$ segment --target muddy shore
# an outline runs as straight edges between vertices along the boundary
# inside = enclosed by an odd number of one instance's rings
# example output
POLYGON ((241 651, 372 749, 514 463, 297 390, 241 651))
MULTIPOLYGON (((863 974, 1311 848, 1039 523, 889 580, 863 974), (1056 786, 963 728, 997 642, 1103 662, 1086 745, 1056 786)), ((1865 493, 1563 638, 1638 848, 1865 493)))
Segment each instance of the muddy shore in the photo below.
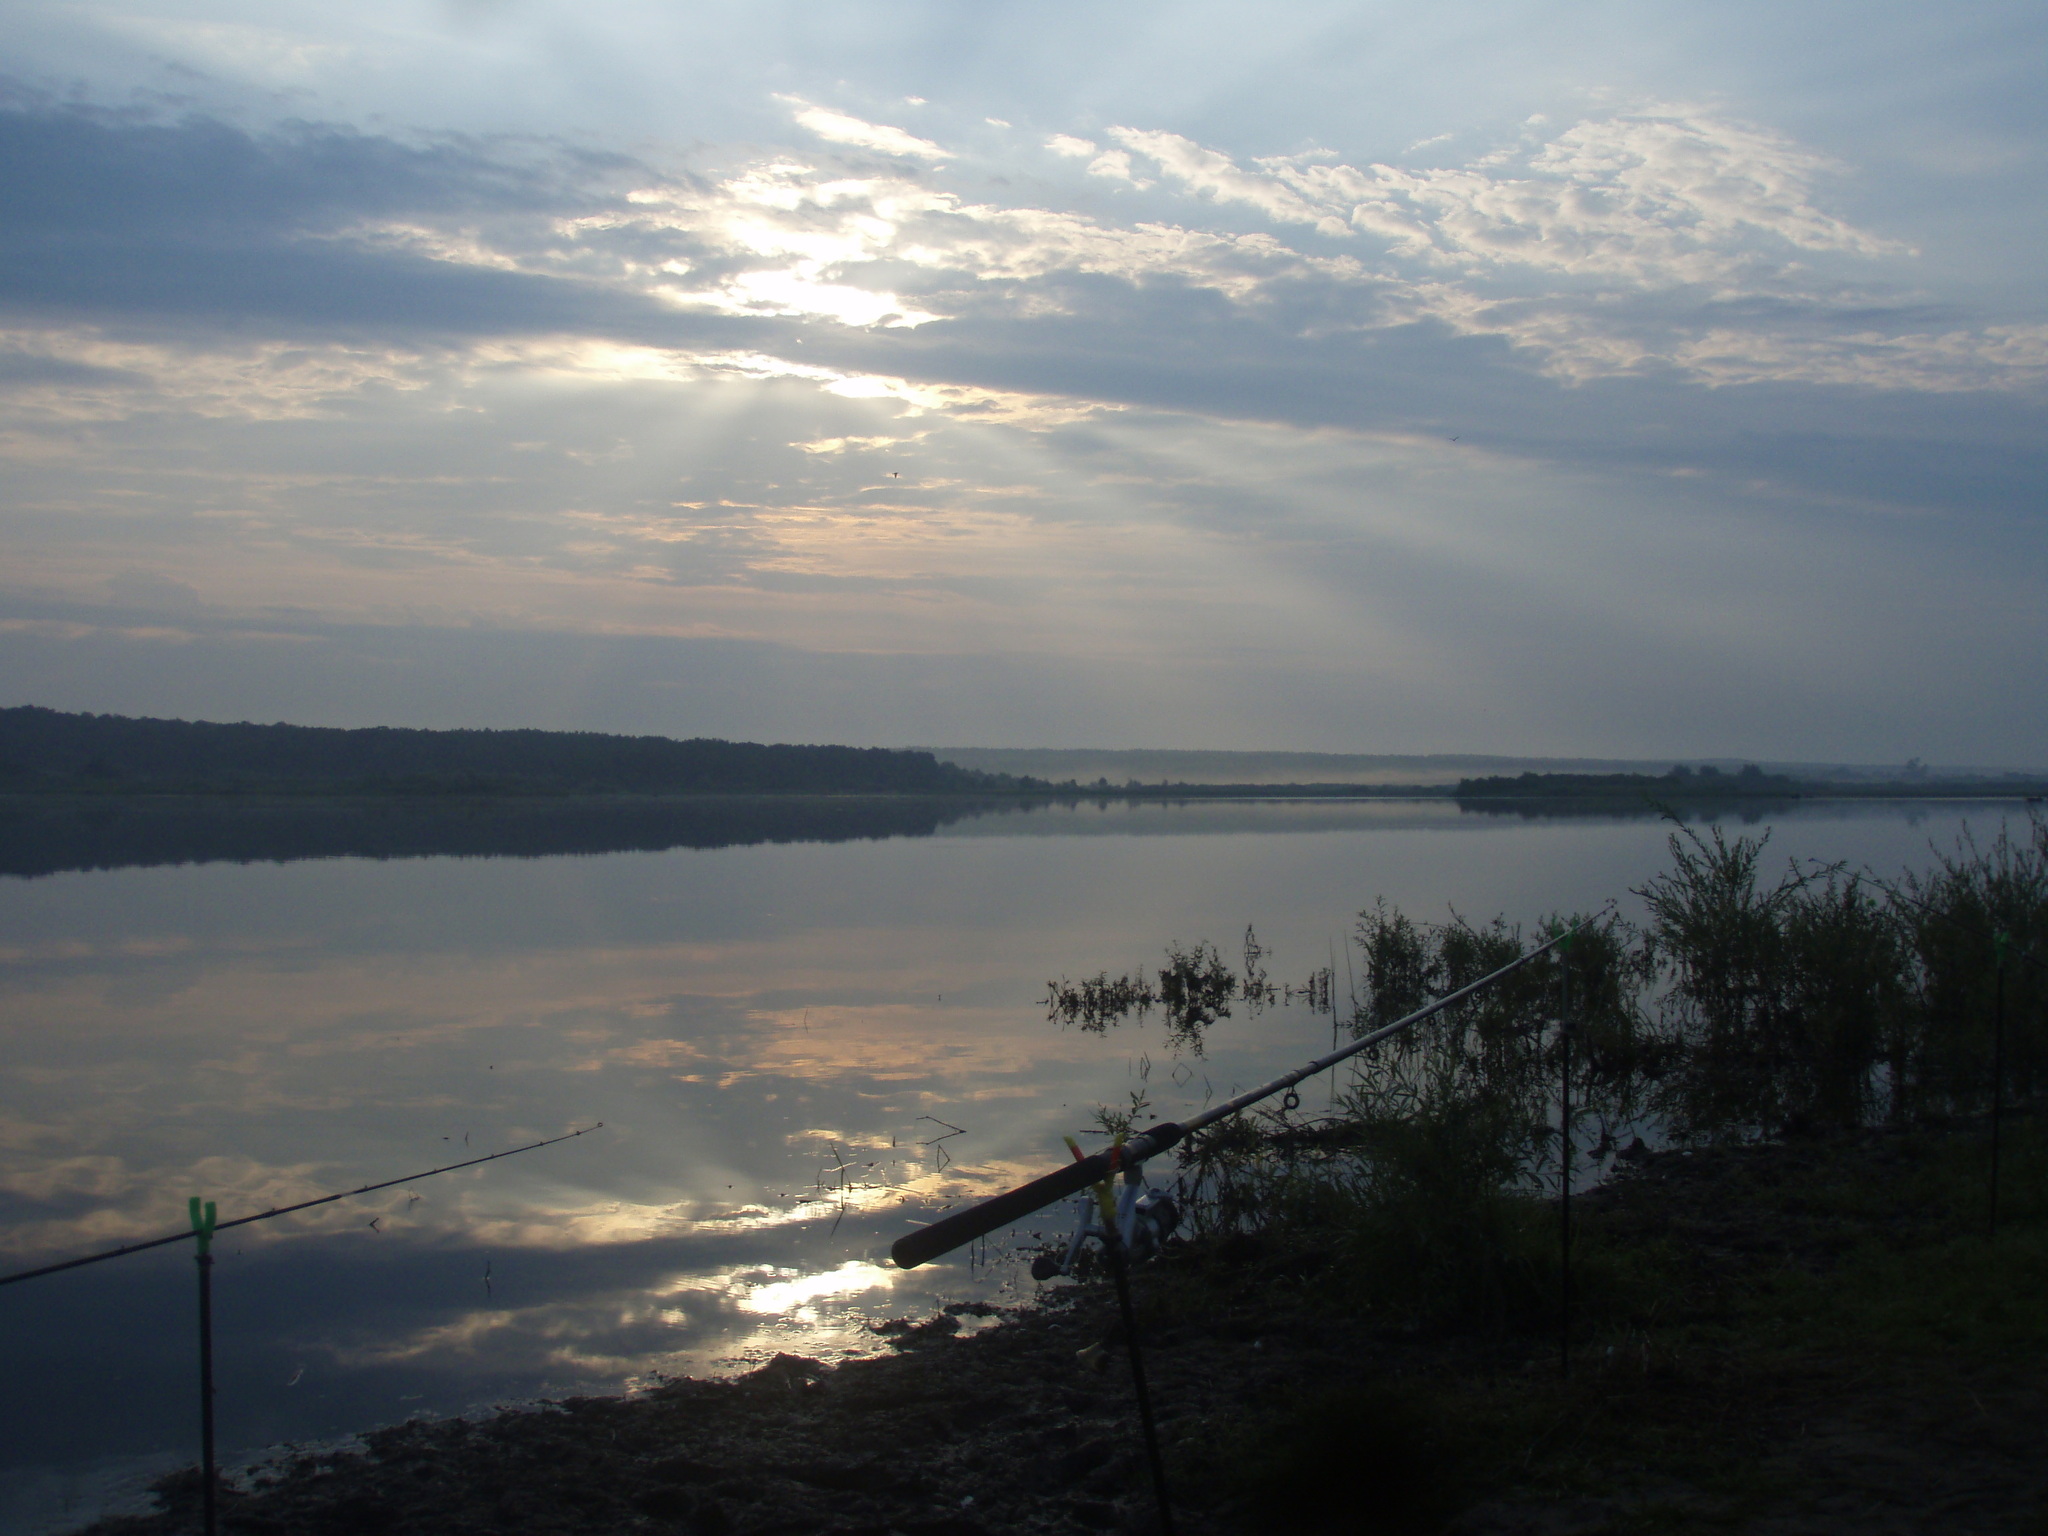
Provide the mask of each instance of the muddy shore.
MULTIPOLYGON (((1587 1310, 1567 1377, 1553 1329, 1433 1330, 1362 1305, 1344 1283, 1342 1253, 1304 1240, 1246 1239, 1182 1247, 1139 1272, 1140 1327, 1182 1533, 1441 1530, 1472 1536, 1575 1536, 1642 1531, 2038 1533, 2048 1527, 2048 1263, 2038 1171, 2022 1161, 1997 1243, 1974 1231, 1966 1203, 1978 1134, 1865 1133, 1805 1143, 1655 1154, 1580 1199, 1587 1310)), ((979 1305, 894 1325, 887 1355, 830 1367, 788 1355, 733 1381, 678 1380, 632 1398, 584 1398, 483 1419, 410 1423, 362 1435, 359 1450, 285 1456, 224 1499, 222 1530, 283 1536, 460 1536, 464 1533, 675 1533, 679 1536, 1019 1536, 1156 1530, 1121 1329, 1107 1284, 1066 1288, 982 1327, 979 1305)), ((160 1484, 160 1513, 98 1522, 90 1536, 160 1536, 197 1529, 199 1478, 191 1471, 160 1484)))

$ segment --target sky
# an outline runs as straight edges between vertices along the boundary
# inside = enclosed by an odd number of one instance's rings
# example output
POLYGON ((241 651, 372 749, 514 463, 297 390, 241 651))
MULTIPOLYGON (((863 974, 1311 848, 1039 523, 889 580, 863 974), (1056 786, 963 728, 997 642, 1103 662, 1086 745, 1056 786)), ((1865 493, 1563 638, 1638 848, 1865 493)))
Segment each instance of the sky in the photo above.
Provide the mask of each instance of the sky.
POLYGON ((2048 401, 2048 10, 2023 4, 1319 4, 697 3, 422 0, 0 0, 0 701, 95 711, 345 725, 524 726, 851 743, 1602 755, 2047 765, 2048 401))

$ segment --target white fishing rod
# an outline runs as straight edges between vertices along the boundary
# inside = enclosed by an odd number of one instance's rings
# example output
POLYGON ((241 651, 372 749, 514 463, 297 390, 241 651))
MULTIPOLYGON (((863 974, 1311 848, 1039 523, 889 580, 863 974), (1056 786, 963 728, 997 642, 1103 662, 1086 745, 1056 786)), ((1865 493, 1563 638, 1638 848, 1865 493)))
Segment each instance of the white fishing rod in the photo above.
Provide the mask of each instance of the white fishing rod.
POLYGON ((1157 1124, 1116 1146, 1075 1161, 1043 1177, 909 1233, 892 1245, 891 1256, 900 1269, 914 1268, 1001 1227, 1006 1226, 1173 1147, 1188 1136, 1302 1082, 1492 986, 1604 918, 1615 905, 1611 900, 1601 910, 1505 965, 1415 1011, 1305 1065, 1182 1121, 1157 1124))
MULTIPOLYGON (((203 1230, 208 1239, 214 1233, 374 1192, 553 1145, 604 1128, 602 1123, 536 1142, 393 1179, 386 1180, 217 1223, 209 1222, 203 1230)), ((200 1218, 195 1207, 191 1229, 1 1276, 0 1287, 196 1238, 202 1232, 200 1218)))

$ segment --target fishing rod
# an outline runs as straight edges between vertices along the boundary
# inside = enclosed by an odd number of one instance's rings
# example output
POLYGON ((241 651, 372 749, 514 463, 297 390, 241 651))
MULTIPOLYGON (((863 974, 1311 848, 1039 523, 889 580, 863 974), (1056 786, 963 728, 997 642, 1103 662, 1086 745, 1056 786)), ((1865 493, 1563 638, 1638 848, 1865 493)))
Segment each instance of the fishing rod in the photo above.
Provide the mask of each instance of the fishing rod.
POLYGON ((1598 912, 1491 973, 1304 1066, 1182 1121, 1157 1124, 1112 1148, 1078 1160, 1036 1180, 907 1234, 892 1245, 891 1256, 900 1269, 915 1268, 987 1233, 1014 1222, 1173 1147, 1192 1134, 1285 1090, 1456 1004, 1494 984, 1604 918, 1615 904, 1611 900, 1598 912))
MULTIPOLYGON (((570 1133, 399 1178, 387 1180, 230 1220, 206 1225, 208 1235, 232 1228, 330 1203, 556 1144, 604 1127, 599 1123, 570 1133)), ((195 1238, 198 1222, 192 1229, 0 1277, 0 1287, 195 1238)))

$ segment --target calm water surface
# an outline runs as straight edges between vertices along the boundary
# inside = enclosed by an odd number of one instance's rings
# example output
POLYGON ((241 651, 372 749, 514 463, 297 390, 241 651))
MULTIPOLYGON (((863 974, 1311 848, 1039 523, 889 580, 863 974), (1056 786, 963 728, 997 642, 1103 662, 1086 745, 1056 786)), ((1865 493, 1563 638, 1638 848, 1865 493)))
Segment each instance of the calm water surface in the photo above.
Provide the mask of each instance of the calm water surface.
MULTIPOLYGON (((0 1266, 10 1270, 178 1228, 189 1193, 217 1200, 223 1219, 603 1121, 606 1129, 567 1144, 228 1234, 217 1253, 216 1294, 221 1442, 239 1453, 498 1402, 629 1388, 658 1374, 728 1370, 782 1349, 823 1356, 874 1347, 868 1323, 967 1297, 1029 1294, 1003 1243, 907 1274, 885 1267, 886 1246, 918 1218, 1051 1167, 1097 1106, 1144 1086, 1162 1115, 1196 1107, 1328 1047, 1329 1021, 1296 1009, 1220 1024, 1205 1060, 1176 1061, 1142 1028, 1098 1039, 1049 1027, 1040 1002, 1049 978, 1152 964, 1168 940, 1213 939, 1230 955, 1255 923, 1277 981, 1337 960, 1353 913, 1381 895, 1420 916, 1537 918, 1619 897, 1665 866, 1666 827, 1645 818, 1519 820, 1414 802, 1082 807, 978 816, 917 838, 534 859, 313 860, 277 865, 211 864, 0 880, 0 1266)), ((147 1477, 196 1455, 192 1253, 182 1245, 0 1291, 0 1529, 52 1530, 130 1497, 147 1477)), ((1774 853, 1902 869, 2017 806, 1922 804, 1803 807, 1774 819, 1774 853)))

